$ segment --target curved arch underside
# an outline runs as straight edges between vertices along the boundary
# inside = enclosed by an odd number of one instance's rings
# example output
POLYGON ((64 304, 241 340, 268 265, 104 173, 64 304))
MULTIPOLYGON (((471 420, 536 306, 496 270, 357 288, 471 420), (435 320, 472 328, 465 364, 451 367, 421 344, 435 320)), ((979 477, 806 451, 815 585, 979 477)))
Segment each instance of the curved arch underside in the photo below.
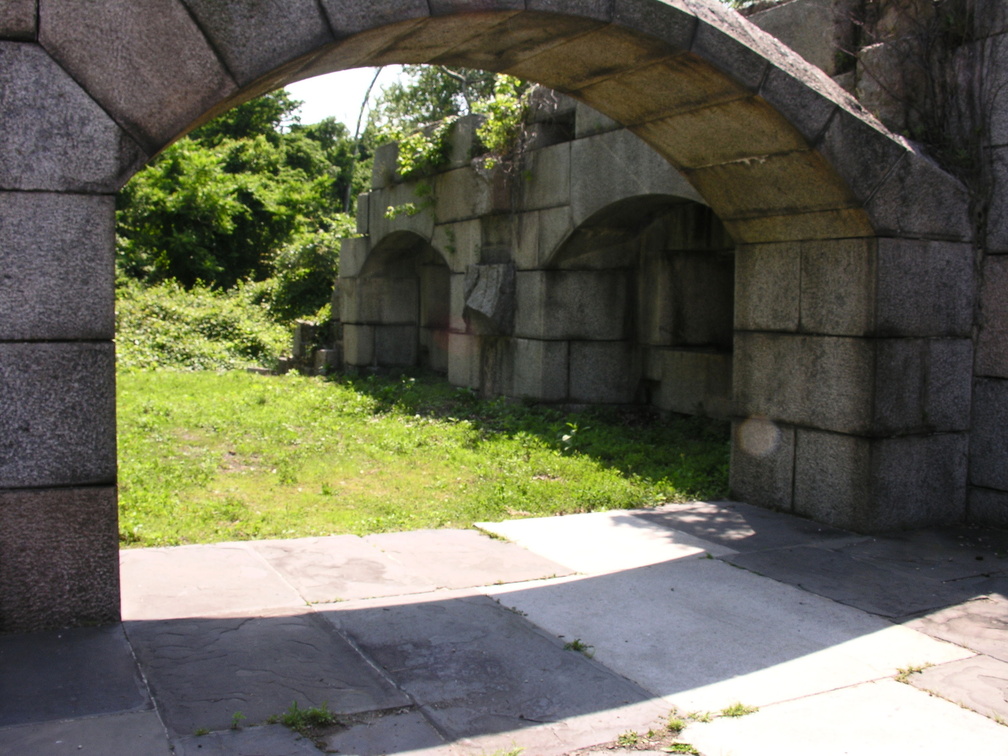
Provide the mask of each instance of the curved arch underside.
POLYGON ((962 199, 959 187, 865 115, 859 105, 821 72, 714 0, 388 0, 363 4, 358 0, 260 0, 238 3, 204 0, 109 1, 40 0, 38 38, 42 46, 134 140, 140 152, 126 149, 113 181, 122 181, 139 163, 206 118, 252 96, 298 79, 343 68, 392 63, 447 63, 507 72, 567 92, 632 129, 686 176, 740 242, 859 237, 900 232, 945 238, 962 236, 965 228, 946 203, 929 203, 928 212, 914 212, 934 191, 962 199), (920 196, 906 198, 908 188, 920 196))

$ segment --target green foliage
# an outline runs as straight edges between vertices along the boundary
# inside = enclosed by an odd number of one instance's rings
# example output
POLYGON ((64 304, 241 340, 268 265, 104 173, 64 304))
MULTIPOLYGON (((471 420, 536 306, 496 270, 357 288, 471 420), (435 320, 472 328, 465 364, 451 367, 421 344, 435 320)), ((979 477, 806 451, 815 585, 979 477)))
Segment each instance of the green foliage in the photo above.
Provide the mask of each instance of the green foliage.
POLYGON ((329 710, 326 702, 319 707, 311 707, 302 709, 295 700, 287 711, 278 716, 270 717, 269 723, 279 723, 300 734, 307 737, 316 729, 333 726, 339 723, 338 716, 329 710))
POLYGON ((404 180, 412 180, 434 173, 446 164, 449 154, 450 144, 449 139, 451 128, 455 121, 455 117, 449 117, 433 125, 399 138, 397 162, 397 171, 404 180))
POLYGON ((116 327, 117 362, 121 370, 164 368, 195 370, 218 370, 271 364, 289 343, 289 332, 271 321, 263 307, 250 303, 245 290, 241 287, 227 293, 198 285, 186 292, 178 283, 170 282, 144 287, 136 282, 123 281, 117 292, 116 327))
POLYGON ((724 496, 727 488, 728 432, 724 424, 700 420, 662 420, 612 412, 573 413, 501 400, 482 400, 437 378, 340 378, 332 380, 294 376, 261 376, 238 372, 130 371, 118 375, 120 542, 148 546, 261 538, 276 538, 472 526, 474 522, 620 508, 724 496), (559 435, 569 422, 585 428, 570 451, 561 449, 559 435))
POLYGON ((734 718, 745 716, 758 711, 758 707, 746 706, 740 702, 736 702, 720 711, 720 716, 734 718))
POLYGON ((150 284, 173 280, 188 288, 200 283, 226 290, 245 280, 261 281, 281 273, 277 312, 288 313, 295 309, 288 294, 300 289, 311 290, 314 298, 300 309, 312 312, 322 305, 319 280, 332 277, 338 252, 337 235, 348 231, 348 222, 341 212, 345 193, 355 179, 356 150, 344 127, 332 119, 309 126, 290 123, 295 102, 282 90, 239 106, 170 147, 121 190, 117 203, 117 264, 120 275, 150 284), (323 266, 309 283, 303 283, 305 262, 318 257, 323 266))
POLYGON ((495 73, 473 69, 452 69, 445 66, 414 65, 404 67, 405 80, 386 86, 370 116, 369 124, 376 132, 391 133, 409 133, 422 127, 448 118, 466 115, 473 111, 475 102, 485 100, 493 96, 496 77, 495 73))
POLYGON ((474 107, 475 111, 484 114, 486 118, 477 131, 477 135, 491 156, 485 160, 484 164, 490 167, 505 159, 516 150, 522 131, 522 126, 528 110, 528 97, 530 90, 528 84, 517 78, 501 74, 496 80, 492 97, 481 101, 474 107))

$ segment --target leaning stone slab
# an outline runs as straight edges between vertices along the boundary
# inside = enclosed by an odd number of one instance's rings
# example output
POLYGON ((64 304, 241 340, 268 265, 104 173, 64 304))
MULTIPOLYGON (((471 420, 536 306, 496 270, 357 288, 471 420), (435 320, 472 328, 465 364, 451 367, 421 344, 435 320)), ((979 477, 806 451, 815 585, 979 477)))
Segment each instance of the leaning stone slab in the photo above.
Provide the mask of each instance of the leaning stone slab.
POLYGON ((247 613, 225 618, 198 617, 175 620, 127 622, 125 627, 145 677, 171 737, 194 735, 199 728, 212 731, 229 729, 238 711, 246 724, 262 724, 271 716, 282 714, 296 700, 301 708, 326 705, 335 714, 352 714, 408 706, 409 700, 389 683, 344 639, 309 609, 300 612, 288 611, 247 613))

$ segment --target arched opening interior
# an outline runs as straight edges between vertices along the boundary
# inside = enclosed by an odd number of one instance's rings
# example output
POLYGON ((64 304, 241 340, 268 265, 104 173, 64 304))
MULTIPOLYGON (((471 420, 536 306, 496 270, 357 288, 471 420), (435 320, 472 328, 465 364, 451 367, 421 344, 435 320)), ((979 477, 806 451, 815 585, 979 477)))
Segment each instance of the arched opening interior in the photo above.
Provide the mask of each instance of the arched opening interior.
POLYGON ((647 404, 666 411, 726 417, 730 414, 734 283, 734 243, 714 213, 704 205, 674 197, 654 195, 624 199, 600 210, 579 226, 557 250, 541 275, 544 298, 551 308, 549 337, 566 343, 569 369, 565 400, 576 403, 647 404))
POLYGON ((442 255, 423 238, 410 232, 401 231, 390 234, 376 245, 356 278, 339 280, 339 294, 347 367, 354 368, 424 367, 445 375, 448 369, 448 354, 450 271, 442 255))

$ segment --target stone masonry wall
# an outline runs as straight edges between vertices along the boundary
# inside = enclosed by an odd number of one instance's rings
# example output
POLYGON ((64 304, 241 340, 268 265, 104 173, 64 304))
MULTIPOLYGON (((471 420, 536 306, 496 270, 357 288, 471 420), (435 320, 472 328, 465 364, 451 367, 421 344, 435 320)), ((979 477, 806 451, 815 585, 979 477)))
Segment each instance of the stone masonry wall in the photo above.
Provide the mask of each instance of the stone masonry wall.
POLYGON ((446 373, 451 382, 483 392, 548 402, 623 404, 649 403, 664 410, 726 417, 730 414, 734 243, 684 180, 638 138, 597 112, 549 90, 538 90, 521 165, 509 174, 484 170, 473 153, 476 118, 461 119, 451 136, 452 160, 441 174, 409 183, 395 176, 396 146, 388 144, 376 157, 372 191, 361 197, 357 224, 365 236, 345 242, 339 286, 345 364, 351 368, 388 368, 421 364, 446 373), (421 206, 420 212, 396 213, 396 206, 421 206))

